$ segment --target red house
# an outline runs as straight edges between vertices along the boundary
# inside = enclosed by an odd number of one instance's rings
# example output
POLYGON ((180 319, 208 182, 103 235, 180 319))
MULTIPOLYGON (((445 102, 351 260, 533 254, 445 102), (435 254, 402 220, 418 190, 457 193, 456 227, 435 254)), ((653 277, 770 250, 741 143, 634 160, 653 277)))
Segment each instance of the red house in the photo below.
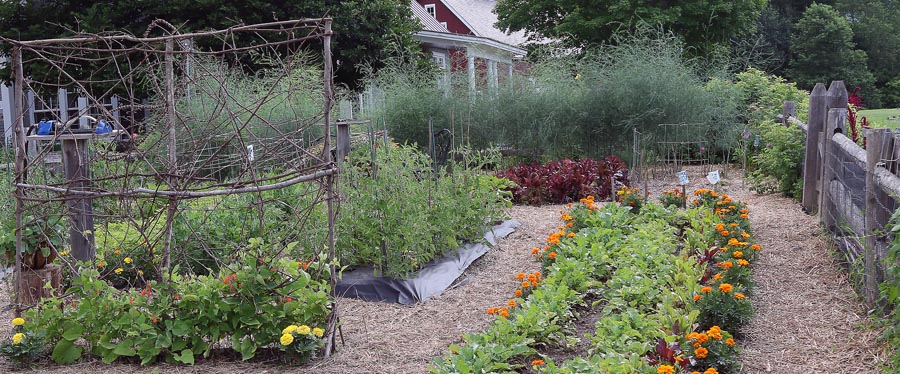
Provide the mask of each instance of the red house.
POLYGON ((415 16, 424 28, 413 37, 420 41, 424 50, 431 55, 437 65, 448 72, 467 71, 470 90, 474 91, 482 87, 496 89, 502 79, 512 75, 518 62, 527 54, 526 50, 518 46, 524 43, 526 39, 523 33, 506 34, 494 26, 498 19, 493 12, 496 0, 411 0, 411 7, 415 16))

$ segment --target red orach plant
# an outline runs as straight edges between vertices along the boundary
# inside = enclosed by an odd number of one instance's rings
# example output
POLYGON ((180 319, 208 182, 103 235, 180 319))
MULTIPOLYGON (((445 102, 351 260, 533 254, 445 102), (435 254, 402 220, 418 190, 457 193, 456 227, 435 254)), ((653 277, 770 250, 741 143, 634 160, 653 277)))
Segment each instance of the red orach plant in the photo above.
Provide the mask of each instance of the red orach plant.
POLYGON ((623 161, 615 156, 609 156, 600 161, 587 158, 578 160, 565 159, 549 162, 543 166, 537 163, 527 164, 522 164, 498 173, 498 177, 506 178, 516 183, 516 186, 509 189, 513 194, 513 203, 533 205, 574 202, 589 195, 593 195, 599 200, 610 200, 614 192, 611 188, 611 180, 614 180, 617 186, 629 185, 627 167, 623 161))

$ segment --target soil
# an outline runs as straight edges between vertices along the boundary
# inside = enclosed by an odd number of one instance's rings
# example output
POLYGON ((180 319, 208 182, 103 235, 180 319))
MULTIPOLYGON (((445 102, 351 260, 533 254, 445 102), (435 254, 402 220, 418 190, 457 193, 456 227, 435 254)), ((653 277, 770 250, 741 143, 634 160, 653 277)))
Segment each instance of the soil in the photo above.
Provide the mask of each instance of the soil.
MULTIPOLYGON (((795 201, 774 195, 759 195, 744 189, 740 170, 725 170, 718 189, 749 204, 754 234, 764 250, 754 267, 754 278, 758 286, 751 299, 757 312, 739 345, 743 347, 741 373, 877 373, 886 355, 875 342, 879 333, 866 316, 865 309, 853 291, 847 277, 830 254, 828 242, 819 229, 816 218, 804 214, 795 201)), ((105 365, 97 361, 86 361, 64 367, 42 361, 33 372, 76 373, 101 370, 107 373, 165 372, 170 373, 314 372, 319 373, 426 373, 429 363, 446 353, 450 344, 460 343, 464 333, 484 331, 493 318, 484 312, 488 308, 506 304, 516 286, 515 273, 539 271, 539 264, 532 259, 531 248, 542 245, 547 235, 559 225, 560 206, 512 207, 509 216, 522 222, 522 226, 474 264, 456 286, 425 302, 409 306, 338 299, 344 343, 332 357, 315 361, 306 367, 285 368, 272 361, 258 360, 247 363, 224 357, 200 361, 192 367, 161 364, 146 368, 124 363, 105 365)), ((677 178, 638 183, 639 187, 649 189, 654 200, 661 191, 676 187, 677 178)), ((583 319, 574 325, 582 338, 597 317, 591 309, 581 309, 583 319)), ((686 189, 708 188, 703 175, 709 169, 689 168, 691 183, 686 189)), ((9 305, 9 283, 0 288, 0 308, 9 305)), ((580 355, 589 347, 579 342, 573 349, 580 355)), ((11 369, 11 365, 0 357, 0 371, 11 369)), ((0 339, 9 339, 10 330, 3 326, 0 339)), ((11 310, 2 310, 5 320, 11 319, 11 310)), ((565 357, 573 352, 553 352, 565 357)))

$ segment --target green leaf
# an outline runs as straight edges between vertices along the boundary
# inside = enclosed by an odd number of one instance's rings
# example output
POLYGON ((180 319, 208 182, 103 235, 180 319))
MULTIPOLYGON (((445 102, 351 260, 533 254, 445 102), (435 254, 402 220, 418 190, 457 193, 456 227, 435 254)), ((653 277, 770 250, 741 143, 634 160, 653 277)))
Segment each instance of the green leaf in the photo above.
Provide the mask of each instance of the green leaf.
POLYGON ((66 340, 72 341, 76 340, 81 337, 82 337, 83 333, 83 326, 79 324, 72 322, 68 322, 65 324, 64 331, 62 337, 66 340))
POLYGON ((172 330, 172 334, 176 336, 186 336, 188 335, 190 331, 190 327, 184 322, 180 320, 176 320, 174 323, 172 330))
POLYGON ((134 356, 136 353, 134 349, 134 343, 132 339, 127 339, 118 343, 113 350, 114 353, 121 356, 134 356))
POLYGON ((194 355, 193 351, 189 349, 184 349, 186 350, 182 350, 180 355, 176 354, 173 355, 176 361, 181 362, 185 364, 192 365, 195 363, 194 355))
POLYGON ((68 364, 77 361, 81 356, 83 349, 79 346, 75 345, 73 341, 63 339, 59 341, 53 350, 51 357, 52 357, 53 361, 59 364, 68 364))

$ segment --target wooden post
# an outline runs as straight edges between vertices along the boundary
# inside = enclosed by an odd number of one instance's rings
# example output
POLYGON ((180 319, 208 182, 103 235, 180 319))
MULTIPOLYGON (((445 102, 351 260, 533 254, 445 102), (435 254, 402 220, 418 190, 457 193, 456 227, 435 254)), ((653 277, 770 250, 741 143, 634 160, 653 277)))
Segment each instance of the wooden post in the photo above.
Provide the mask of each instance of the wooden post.
MULTIPOLYGON (((72 254, 77 260, 88 261, 93 259, 95 255, 94 242, 94 227, 91 198, 71 196, 66 201, 71 222, 70 229, 70 239, 72 254)), ((62 151, 66 179, 71 190, 88 190, 90 185, 89 160, 88 146, 90 141, 89 136, 62 135, 62 151)))
MULTIPOLYGON (((168 134, 168 172, 170 176, 167 181, 171 189, 177 190, 177 180, 174 176, 177 172, 176 133, 174 65, 174 40, 168 38, 165 45, 164 63, 165 81, 165 99, 166 103, 165 110, 165 122, 167 126, 168 134)), ((164 256, 164 268, 168 270, 171 276, 171 250, 173 246, 173 222, 177 207, 177 200, 173 197, 169 197, 168 212, 167 210, 164 256)))
POLYGON ((826 96, 825 112, 826 116, 826 125, 823 134, 820 139, 820 146, 822 150, 820 178, 819 181, 819 194, 818 209, 821 221, 830 229, 833 223, 828 217, 830 213, 825 210, 827 202, 826 198, 828 185, 832 176, 828 172, 836 165, 829 165, 833 134, 837 131, 843 132, 846 120, 846 111, 848 100, 848 95, 843 81, 832 81, 827 91, 826 96), (838 122, 838 120, 832 121, 831 110, 837 108, 844 108, 844 118, 838 122))
POLYGON ((818 181, 820 176, 821 164, 819 149, 819 140, 824 129, 826 117, 826 91, 823 83, 817 83, 810 96, 809 103, 808 127, 806 143, 803 176, 804 180, 802 200, 802 205, 804 209, 808 214, 812 214, 817 210, 818 204, 818 181))
POLYGON ((890 136, 890 129, 868 129, 866 137, 867 146, 866 151, 866 190, 865 233, 865 300, 869 306, 874 306, 878 292, 876 249, 877 241, 877 234, 881 228, 878 224, 876 217, 878 206, 877 192, 879 188, 874 182, 874 172, 877 167, 882 166, 881 162, 885 154, 886 146, 890 136))
POLYGON ((790 122, 789 123, 789 118, 795 116, 795 102, 791 101, 783 101, 782 124, 785 126, 789 126, 790 122))
POLYGON ((825 151, 823 157, 823 175, 821 183, 819 212, 820 214, 820 219, 828 230, 834 231, 836 223, 833 212, 830 209, 831 198, 830 193, 830 183, 834 176, 834 168, 840 167, 840 163, 830 159, 831 154, 835 152, 833 142, 833 136, 844 128, 847 118, 847 108, 834 108, 829 110, 826 123, 826 129, 824 135, 825 151))
POLYGON ((342 121, 336 123, 337 130, 336 151, 336 163, 338 167, 340 167, 349 153, 351 148, 350 131, 350 122, 342 121))
MULTIPOLYGON (((18 184, 26 182, 26 148, 25 135, 24 78, 21 49, 20 47, 14 47, 11 52, 11 64, 15 81, 14 88, 14 105, 15 119, 14 123, 15 133, 15 182, 18 184)), ((23 286, 22 257, 22 236, 23 220, 22 216, 24 208, 22 197, 26 195, 24 188, 16 185, 16 257, 15 261, 16 283, 15 302, 16 306, 15 316, 20 316, 22 311, 21 307, 23 286)))

